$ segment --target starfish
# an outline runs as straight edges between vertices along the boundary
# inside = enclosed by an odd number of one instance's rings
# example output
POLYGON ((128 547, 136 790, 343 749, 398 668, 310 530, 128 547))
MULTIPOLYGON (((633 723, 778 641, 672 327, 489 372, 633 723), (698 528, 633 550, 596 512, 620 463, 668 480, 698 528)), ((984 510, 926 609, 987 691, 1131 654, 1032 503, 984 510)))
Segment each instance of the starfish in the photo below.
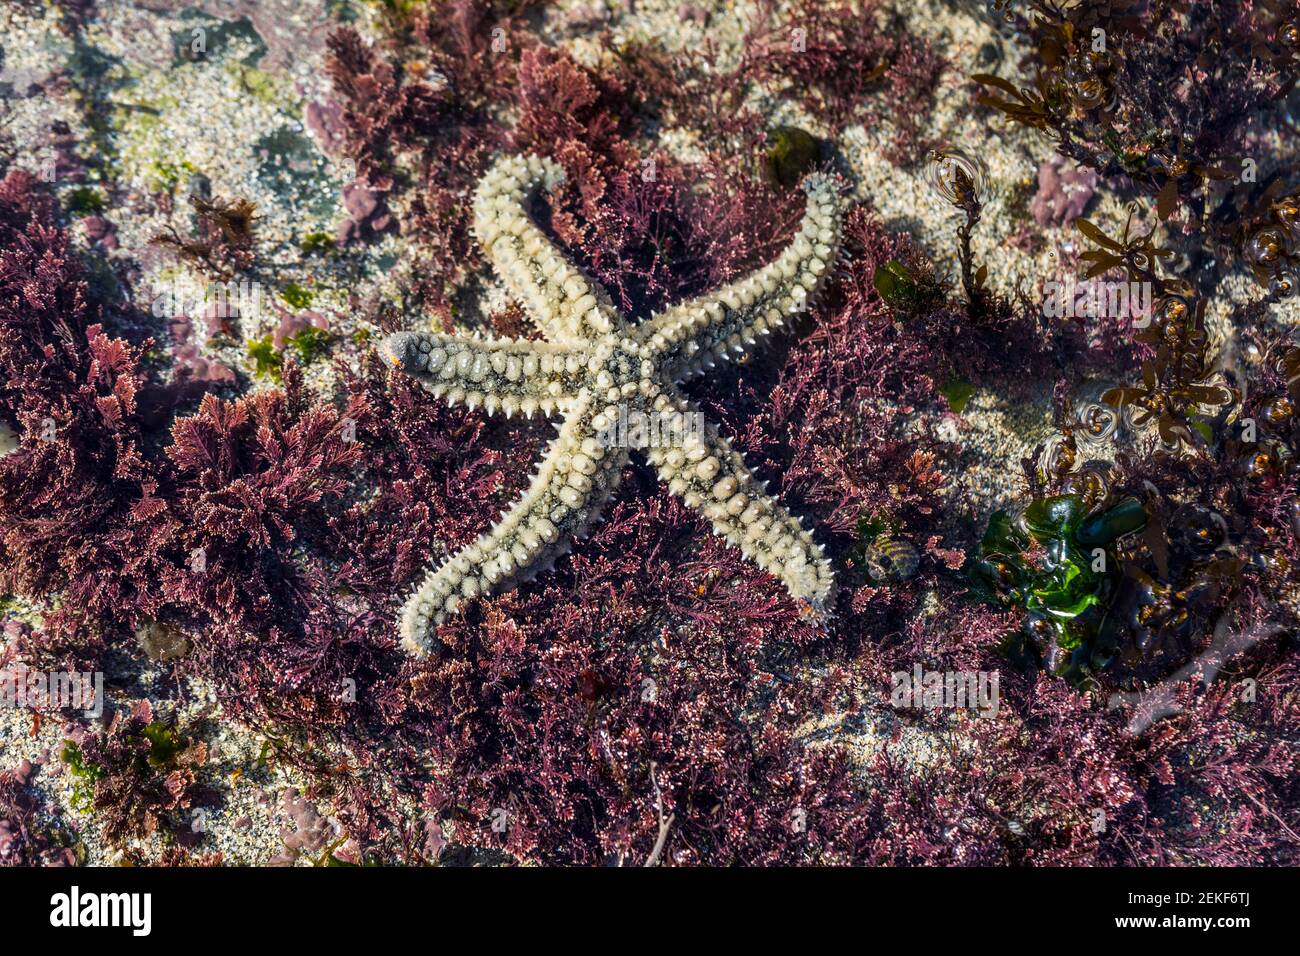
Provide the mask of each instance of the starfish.
POLYGON ((569 262, 527 216, 524 203, 538 185, 551 192, 564 180, 563 170, 550 160, 531 156, 500 159, 482 178, 475 195, 473 230, 510 293, 522 302, 543 333, 544 341, 483 338, 398 331, 379 345, 383 358, 439 397, 495 413, 562 415, 558 430, 526 491, 489 531, 427 573, 403 606, 400 637, 406 651, 421 657, 433 646, 434 630, 463 600, 496 592, 551 565, 595 521, 629 461, 629 445, 618 423, 652 421, 672 439, 641 450, 673 494, 706 517, 714 529, 754 564, 778 577, 794 597, 821 611, 831 591, 831 565, 803 525, 768 494, 727 441, 677 388, 681 382, 741 355, 794 314, 804 310, 830 274, 838 256, 842 213, 835 181, 817 173, 804 180, 807 206, 799 232, 777 259, 753 273, 701 297, 669 307, 636 325, 619 313, 605 289, 569 262))

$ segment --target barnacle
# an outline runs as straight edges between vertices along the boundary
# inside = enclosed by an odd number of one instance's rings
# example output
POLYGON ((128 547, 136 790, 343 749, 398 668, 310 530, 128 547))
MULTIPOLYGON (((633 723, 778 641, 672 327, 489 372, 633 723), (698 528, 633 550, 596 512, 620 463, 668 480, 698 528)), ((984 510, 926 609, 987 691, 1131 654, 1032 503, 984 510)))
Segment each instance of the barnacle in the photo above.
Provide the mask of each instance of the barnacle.
MULTIPOLYGON (((386 338, 380 352, 393 367, 414 377, 434 395, 492 412, 561 415, 564 420, 525 493, 489 531, 426 575, 402 610, 402 645, 414 655, 428 653, 434 627, 465 600, 498 590, 547 566, 595 521, 628 461, 628 443, 610 439, 610 430, 622 415, 657 415, 679 426, 702 417, 676 384, 741 355, 809 303, 831 273, 839 250, 841 211, 834 181, 821 175, 806 179, 807 207, 801 227, 788 248, 771 264, 708 295, 670 307, 634 327, 616 310, 604 288, 568 262, 524 213, 525 196, 538 184, 551 191, 562 181, 563 171, 551 161, 531 156, 503 158, 484 176, 475 198, 475 231, 504 282, 538 322, 546 341, 480 340, 455 335, 401 332, 386 338)), ((672 492, 711 521, 713 529, 755 564, 780 578, 792 595, 820 608, 831 594, 830 564, 802 524, 768 495, 724 437, 707 423, 702 429, 668 428, 679 439, 646 448, 646 457, 672 492)))

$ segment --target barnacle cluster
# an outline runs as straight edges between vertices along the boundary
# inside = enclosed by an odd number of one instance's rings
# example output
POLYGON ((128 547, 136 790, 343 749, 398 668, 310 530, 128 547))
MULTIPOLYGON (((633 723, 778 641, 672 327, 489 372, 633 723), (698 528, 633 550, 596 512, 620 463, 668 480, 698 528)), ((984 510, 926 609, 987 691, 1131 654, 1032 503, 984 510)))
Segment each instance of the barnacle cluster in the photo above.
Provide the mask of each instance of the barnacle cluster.
MULTIPOLYGON (((428 652, 433 628, 464 600, 489 593, 545 568, 594 522, 628 460, 628 448, 609 438, 611 425, 630 410, 681 421, 698 412, 676 385, 742 353, 793 315, 806 309, 833 270, 839 252, 841 212, 834 181, 818 174, 806 179, 807 207, 800 229, 785 251, 767 266, 701 298, 669 307, 635 327, 619 314, 600 285, 567 261, 525 214, 525 204, 533 187, 556 189, 564 172, 551 161, 532 156, 502 159, 486 174, 475 195, 475 230, 508 290, 528 308, 547 340, 483 340, 453 335, 404 332, 391 335, 380 348, 388 363, 417 379, 430 393, 491 412, 561 414, 564 420, 524 495, 484 535, 426 575, 402 610, 402 644, 415 655, 428 652)), ((830 595, 831 566, 802 524, 771 498, 716 427, 668 430, 685 436, 677 443, 649 448, 646 456, 673 493, 710 520, 712 527, 758 566, 781 578, 792 595, 820 608, 830 595)))

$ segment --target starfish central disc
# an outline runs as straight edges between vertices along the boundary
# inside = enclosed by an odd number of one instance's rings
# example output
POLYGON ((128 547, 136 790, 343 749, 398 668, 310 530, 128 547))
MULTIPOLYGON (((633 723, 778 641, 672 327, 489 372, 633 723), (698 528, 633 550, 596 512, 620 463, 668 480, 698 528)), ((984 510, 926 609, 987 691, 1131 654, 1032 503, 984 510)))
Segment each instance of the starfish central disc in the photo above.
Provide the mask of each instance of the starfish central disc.
POLYGON ((598 283, 568 261, 524 212, 526 197, 537 185, 552 191, 563 179, 563 171, 550 160, 532 156, 501 159, 482 179, 475 196, 475 232, 502 280, 542 329, 544 341, 482 339, 434 333, 399 332, 388 337, 379 348, 385 359, 439 397, 496 413, 561 416, 558 436, 550 443, 527 490, 487 533, 427 573, 403 607, 400 629, 403 646, 415 656, 428 653, 436 626, 464 600, 497 591, 550 566, 597 518, 629 459, 629 448, 640 448, 673 493, 698 512, 751 562, 780 578, 792 595, 820 608, 828 600, 832 581, 829 563, 809 533, 755 479, 741 457, 678 389, 678 384, 742 353, 808 305, 832 271, 839 251, 842 212, 834 182, 821 174, 806 178, 807 207, 798 233, 782 254, 768 265, 705 296, 667 308, 637 326, 627 322, 598 283), (625 422, 652 419, 669 441, 629 441, 625 422))

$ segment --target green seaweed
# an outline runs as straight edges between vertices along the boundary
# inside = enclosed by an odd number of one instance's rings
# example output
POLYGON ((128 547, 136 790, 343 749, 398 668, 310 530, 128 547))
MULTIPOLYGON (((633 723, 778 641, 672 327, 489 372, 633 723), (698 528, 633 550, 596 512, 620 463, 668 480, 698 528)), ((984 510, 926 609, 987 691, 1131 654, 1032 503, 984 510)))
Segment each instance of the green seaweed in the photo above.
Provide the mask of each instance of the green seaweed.
POLYGON ((1214 433, 1212 425, 1203 419, 1199 418, 1188 418, 1187 425, 1203 437, 1207 445, 1213 445, 1214 441, 1214 433))
POLYGON ((68 767, 73 779, 71 803, 74 809, 87 813, 93 804, 95 783, 107 774, 104 768, 86 760, 79 746, 71 740, 65 740, 60 756, 63 763, 68 767))
POLYGON ((1128 498, 1104 512, 1087 517, 1078 524, 1075 537, 1080 544, 1090 547, 1107 545, 1126 535, 1142 530, 1146 526, 1147 518, 1146 510, 1140 502, 1133 498, 1128 498))
POLYGON ((168 767, 185 747, 186 741, 176 729, 161 721, 153 721, 145 726, 141 732, 150 745, 147 760, 150 766, 159 769, 168 767))
POLYGON ((275 349, 273 336, 269 334, 248 344, 247 351, 252 362, 255 376, 269 379, 277 383, 281 381, 283 363, 286 352, 292 351, 302 365, 310 364, 327 354, 332 337, 328 331, 312 326, 307 326, 287 338, 283 350, 275 349))
POLYGON ((81 217, 99 214, 105 210, 105 199, 100 190, 92 186, 80 186, 71 190, 66 194, 65 207, 70 214, 81 217))
POLYGON ((280 295, 287 305, 298 310, 309 308, 314 300, 314 292, 296 283, 290 282, 280 291, 280 295))
POLYGON ((304 255, 324 255, 332 253, 338 248, 334 236, 324 232, 312 232, 303 237, 299 244, 300 249, 304 255))
POLYGON ((919 288, 911 273, 903 263, 897 260, 889 260, 876 268, 873 277, 873 286, 887 305, 897 309, 910 308, 916 304, 919 298, 919 288))
POLYGON ((197 174, 198 170, 194 165, 184 159, 174 162, 158 158, 151 166, 148 171, 152 191, 174 194, 182 182, 197 174))
POLYGON ((939 392, 948 402, 953 413, 960 415, 977 389, 975 385, 960 378, 954 378, 938 388, 939 392))
POLYGON ((253 362, 254 373, 257 377, 268 378, 277 383, 281 381, 281 372, 283 360, 283 354, 274 347, 272 336, 268 334, 262 338, 250 342, 247 349, 248 355, 253 362))
POLYGON ((428 0, 362 0, 368 5, 379 9, 399 19, 405 19, 409 18, 422 7, 428 5, 428 0))
POLYGON ((947 296, 942 282, 936 279, 931 264, 918 254, 905 260, 891 259, 877 266, 872 274, 872 285, 886 305, 898 313, 920 316, 947 296))
POLYGON ((973 593, 988 603, 1024 608, 1029 614, 1024 633, 1010 636, 1008 651, 1022 661, 1035 655, 1027 640, 1029 634, 1048 635, 1057 652, 1053 672, 1078 681, 1091 669, 1105 664, 1109 655, 1098 639, 1108 600, 1113 596, 1120 575, 1119 564, 1110 546, 1123 537, 1141 530, 1148 520, 1144 506, 1137 499, 1127 498, 1103 512, 1089 514, 1080 495, 1060 495, 1034 500, 1016 520, 1001 510, 994 514, 976 553, 968 559, 965 572, 973 593))
POLYGON ((286 346, 295 352, 301 364, 309 364, 328 352, 328 346, 332 338, 327 331, 313 326, 308 326, 287 339, 286 346))
POLYGON ((273 105, 277 102, 281 94, 281 89, 275 75, 252 66, 240 65, 235 70, 236 77, 242 89, 258 99, 273 105))

